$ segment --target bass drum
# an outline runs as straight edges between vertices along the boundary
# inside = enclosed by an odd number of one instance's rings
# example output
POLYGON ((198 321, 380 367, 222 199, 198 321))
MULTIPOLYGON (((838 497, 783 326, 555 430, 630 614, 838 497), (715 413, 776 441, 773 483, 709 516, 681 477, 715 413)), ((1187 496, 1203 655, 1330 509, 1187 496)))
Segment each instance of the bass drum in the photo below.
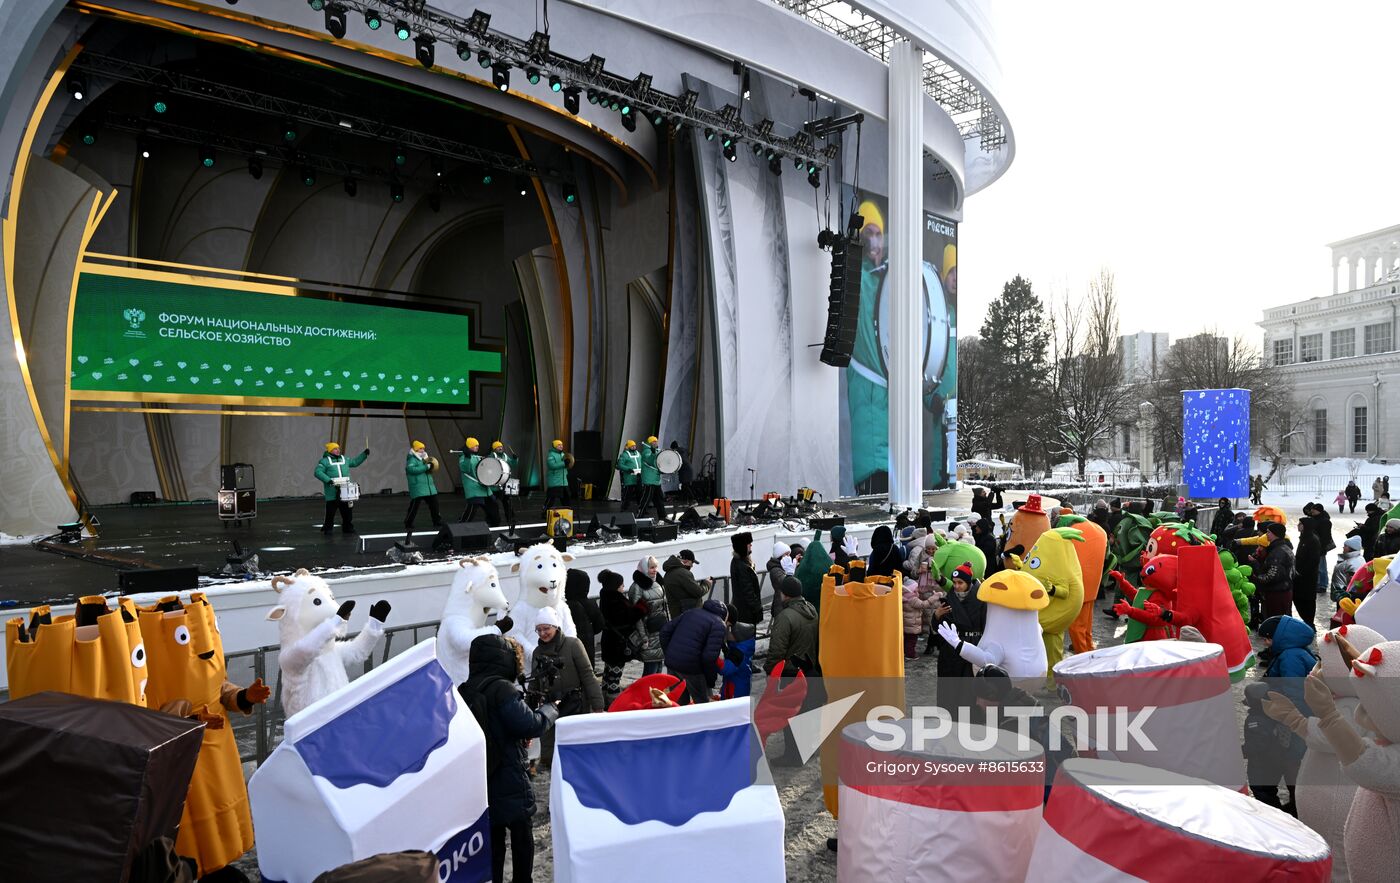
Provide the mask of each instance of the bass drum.
POLYGON ((494 457, 482 457, 476 468, 476 480, 485 487, 500 487, 509 479, 510 471, 508 464, 504 461, 494 457))
MULTIPOLYGON (((929 262, 922 262, 923 319, 922 340, 923 357, 921 370, 925 394, 931 392, 940 382, 945 371, 950 350, 951 323, 943 286, 934 267, 929 262)), ((880 285, 875 312, 876 330, 880 346, 880 375, 887 378, 890 355, 889 331, 890 327, 890 297, 888 293, 889 278, 886 272, 880 285)))
POLYGON ((677 451, 670 449, 661 450, 657 455, 656 464, 658 471, 662 474, 669 475, 677 473, 681 467, 682 463, 682 457, 677 451))

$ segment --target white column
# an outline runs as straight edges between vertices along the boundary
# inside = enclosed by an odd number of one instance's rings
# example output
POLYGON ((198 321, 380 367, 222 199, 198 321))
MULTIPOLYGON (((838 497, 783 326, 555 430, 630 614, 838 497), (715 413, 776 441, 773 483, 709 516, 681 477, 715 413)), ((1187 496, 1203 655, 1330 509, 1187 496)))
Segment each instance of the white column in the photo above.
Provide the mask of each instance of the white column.
POLYGON ((1360 258, 1357 254, 1348 258, 1348 286, 1347 291, 1353 291, 1357 289, 1358 265, 1360 258))
POLYGON ((889 68, 889 205, 885 241, 889 264, 887 283, 891 299, 891 316, 888 412, 890 465, 889 496, 892 507, 916 507, 922 505, 922 372, 919 365, 923 324, 921 277, 923 208, 922 145, 922 49, 902 39, 892 46, 889 68))
POLYGON ((1340 289, 1339 270, 1339 258, 1334 255, 1333 262, 1333 294, 1338 294, 1340 289))

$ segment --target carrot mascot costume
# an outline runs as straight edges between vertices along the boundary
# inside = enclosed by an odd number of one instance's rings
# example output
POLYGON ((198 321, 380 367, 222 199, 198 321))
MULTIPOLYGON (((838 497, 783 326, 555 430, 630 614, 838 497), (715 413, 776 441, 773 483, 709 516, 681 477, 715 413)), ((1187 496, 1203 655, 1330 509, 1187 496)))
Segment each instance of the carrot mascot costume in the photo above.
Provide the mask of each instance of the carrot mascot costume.
POLYGON ((1095 649, 1092 633, 1093 606, 1099 595, 1108 540, 1105 530, 1099 525, 1082 516, 1067 514, 1057 520, 1056 527, 1071 527, 1081 532, 1084 542, 1073 544, 1073 549, 1079 561, 1084 593, 1084 599, 1079 613, 1069 628, 1071 647, 1075 653, 1085 653, 1095 649))

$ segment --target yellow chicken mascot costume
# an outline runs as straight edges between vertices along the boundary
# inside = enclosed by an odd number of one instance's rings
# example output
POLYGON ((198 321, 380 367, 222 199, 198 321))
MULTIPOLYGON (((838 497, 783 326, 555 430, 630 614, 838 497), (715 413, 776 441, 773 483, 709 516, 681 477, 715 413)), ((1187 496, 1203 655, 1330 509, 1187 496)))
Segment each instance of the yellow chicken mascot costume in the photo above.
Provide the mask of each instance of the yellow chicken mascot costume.
POLYGON ((183 811, 176 846, 178 854, 195 858, 201 878, 224 868, 252 848, 254 840, 248 797, 237 745, 227 717, 234 709, 246 715, 271 695, 260 678, 244 690, 228 682, 222 644, 214 611, 202 593, 194 592, 183 605, 177 596, 166 597, 153 606, 138 608, 138 622, 149 660, 150 681, 146 690, 150 706, 178 716, 197 718, 206 724, 198 760, 183 811))

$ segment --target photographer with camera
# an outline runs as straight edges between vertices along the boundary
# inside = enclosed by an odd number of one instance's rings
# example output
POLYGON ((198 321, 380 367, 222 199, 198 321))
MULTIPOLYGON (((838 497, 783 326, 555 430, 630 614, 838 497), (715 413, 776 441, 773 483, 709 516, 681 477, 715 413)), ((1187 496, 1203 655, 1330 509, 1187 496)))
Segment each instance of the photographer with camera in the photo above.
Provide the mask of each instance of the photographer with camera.
MULTIPOLYGON (((541 701, 557 703, 560 717, 593 712, 601 712, 605 709, 601 686, 583 644, 576 638, 564 635, 561 630, 562 625, 558 612, 552 607, 541 608, 536 627, 539 641, 533 653, 531 674, 527 681, 526 698, 533 705, 541 701)), ((541 766, 547 768, 552 764, 553 736, 552 730, 543 737, 541 747, 541 766)))
POLYGON ((523 649, 513 640, 497 634, 485 634, 474 639, 469 650, 470 677, 457 689, 485 735, 488 810, 491 829, 493 881, 503 881, 507 833, 511 844, 513 881, 532 880, 534 849, 531 818, 536 812, 536 799, 527 771, 527 741, 551 732, 559 712, 553 703, 542 703, 533 708, 523 700, 517 682, 523 673, 523 649))

